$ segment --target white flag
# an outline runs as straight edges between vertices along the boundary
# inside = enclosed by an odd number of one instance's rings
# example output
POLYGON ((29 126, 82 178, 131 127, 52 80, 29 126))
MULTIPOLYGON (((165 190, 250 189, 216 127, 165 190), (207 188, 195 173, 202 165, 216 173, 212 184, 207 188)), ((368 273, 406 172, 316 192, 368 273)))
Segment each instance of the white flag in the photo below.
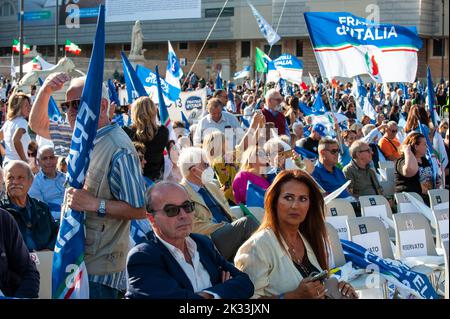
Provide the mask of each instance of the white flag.
POLYGON ((253 14, 255 17, 257 21, 260 30, 270 45, 272 46, 282 38, 273 30, 273 29, 267 22, 264 18, 255 8, 252 4, 248 3, 252 10, 253 14))
POLYGON ((14 63, 13 55, 11 55, 11 61, 10 72, 12 80, 14 77, 15 79, 15 72, 16 74, 14 63))

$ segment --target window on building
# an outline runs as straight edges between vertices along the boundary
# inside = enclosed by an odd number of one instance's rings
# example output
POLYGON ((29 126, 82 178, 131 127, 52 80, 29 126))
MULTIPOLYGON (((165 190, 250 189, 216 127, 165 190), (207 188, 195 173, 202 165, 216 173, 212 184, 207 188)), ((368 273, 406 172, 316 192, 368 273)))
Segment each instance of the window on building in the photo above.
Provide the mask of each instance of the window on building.
POLYGON ((296 56, 299 57, 303 57, 303 41, 301 40, 297 40, 296 43, 296 56))
POLYGON ((433 48, 432 56, 437 57, 441 57, 443 54, 445 57, 445 41, 442 39, 433 39, 433 48))
POLYGON ((282 46, 280 45, 273 45, 271 50, 269 45, 265 45, 264 47, 264 51, 271 59, 275 59, 279 57, 282 53, 282 46), (269 51, 270 49, 270 53, 269 55, 269 51))
POLYGON ((179 50, 187 50, 188 48, 188 43, 186 42, 179 42, 178 46, 179 50))
MULTIPOLYGON (((218 16, 221 10, 221 8, 208 8, 210 9, 205 9, 205 18, 214 18, 218 16)), ((221 16, 222 17, 229 17, 234 16, 234 8, 225 8, 222 13, 221 16)))
POLYGON ((241 58, 244 58, 251 57, 251 45, 250 41, 241 41, 241 58))
POLYGON ((218 47, 218 43, 216 42, 209 42, 207 46, 208 49, 217 49, 218 47))
POLYGON ((6 1, 6 2, 0 5, 0 16, 6 17, 7 16, 11 16, 15 15, 14 5, 9 1, 6 1))

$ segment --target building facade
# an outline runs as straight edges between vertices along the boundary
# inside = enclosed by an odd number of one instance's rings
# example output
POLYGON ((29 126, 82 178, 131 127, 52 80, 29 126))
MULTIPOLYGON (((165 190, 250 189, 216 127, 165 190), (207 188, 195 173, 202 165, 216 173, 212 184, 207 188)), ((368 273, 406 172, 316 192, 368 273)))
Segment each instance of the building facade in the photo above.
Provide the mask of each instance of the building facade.
MULTIPOLYGON (((314 56, 302 12, 315 11, 347 11, 359 16, 367 17, 370 13, 379 12, 380 22, 412 26, 416 26, 423 41, 423 46, 418 55, 419 63, 418 78, 426 78, 426 66, 430 65, 434 79, 440 79, 442 70, 444 78, 448 78, 449 30, 448 0, 348 0, 344 1, 332 0, 256 0, 250 1, 273 27, 278 30, 281 40, 270 49, 259 29, 246 0, 230 0, 216 24, 214 23, 225 1, 209 0, 201 0, 201 18, 154 20, 141 20, 144 38, 145 60, 140 62, 153 69, 156 64, 162 69, 166 68, 167 49, 167 40, 170 40, 185 72, 190 70, 211 29, 215 25, 208 40, 193 69, 197 74, 206 78, 214 79, 220 69, 225 80, 231 78, 233 73, 240 70, 247 65, 253 66, 256 46, 276 57, 282 53, 289 53, 300 58, 304 64, 304 72, 318 74, 319 70, 314 56), (442 67, 442 49, 444 53, 444 62, 442 67)), ((106 23, 106 50, 105 77, 111 77, 114 72, 122 72, 120 57, 120 51, 129 52, 134 21, 106 23)), ((8 75, 10 71, 12 39, 18 39, 18 0, 0 0, 0 73, 8 75)), ((59 56, 64 55, 63 44, 67 38, 80 46, 82 50, 81 56, 70 56, 81 71, 87 69, 95 28, 95 23, 86 23, 77 28, 69 28, 62 24, 58 28, 59 56)), ((54 63, 55 24, 39 25, 26 23, 24 29, 24 43, 37 46, 37 51, 49 62, 54 63)), ((50 9, 49 22, 54 21, 55 9, 50 6, 56 1, 42 0, 50 9)), ((18 65, 18 57, 16 52, 14 62, 18 65)), ((25 62, 30 61, 29 57, 25 56, 25 62)))

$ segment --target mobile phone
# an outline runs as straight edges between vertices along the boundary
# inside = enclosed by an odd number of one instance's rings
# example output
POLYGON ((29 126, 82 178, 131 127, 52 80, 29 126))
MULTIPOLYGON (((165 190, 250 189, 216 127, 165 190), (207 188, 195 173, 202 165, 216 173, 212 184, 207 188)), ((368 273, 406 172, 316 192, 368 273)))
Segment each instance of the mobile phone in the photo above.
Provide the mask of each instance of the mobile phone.
POLYGON ((327 270, 323 270, 323 271, 319 273, 314 275, 315 276, 310 277, 311 279, 311 281, 319 281, 323 280, 328 277, 328 272, 327 270))

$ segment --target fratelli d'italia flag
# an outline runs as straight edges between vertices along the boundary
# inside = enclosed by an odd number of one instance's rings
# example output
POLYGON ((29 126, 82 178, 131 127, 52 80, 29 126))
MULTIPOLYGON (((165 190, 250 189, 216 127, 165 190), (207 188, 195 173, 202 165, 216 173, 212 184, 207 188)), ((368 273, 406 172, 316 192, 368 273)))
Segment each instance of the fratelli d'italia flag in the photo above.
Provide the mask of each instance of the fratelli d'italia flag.
MULTIPOLYGON (((12 49, 13 47, 13 52, 20 52, 20 44, 19 40, 15 39, 14 38, 12 49)), ((30 52, 30 46, 26 44, 23 44, 23 49, 22 53, 26 55, 27 54, 30 52)))
POLYGON ((69 40, 66 40, 65 49, 66 52, 70 52, 76 54, 74 55, 79 55, 81 52, 81 50, 79 46, 69 40))
POLYGON ((346 77, 353 77, 360 74, 368 74, 377 82, 415 82, 417 67, 417 52, 422 48, 422 42, 418 35, 415 27, 408 27, 390 24, 377 24, 347 12, 309 12, 304 15, 316 58, 323 76, 330 79, 337 76, 346 77))

